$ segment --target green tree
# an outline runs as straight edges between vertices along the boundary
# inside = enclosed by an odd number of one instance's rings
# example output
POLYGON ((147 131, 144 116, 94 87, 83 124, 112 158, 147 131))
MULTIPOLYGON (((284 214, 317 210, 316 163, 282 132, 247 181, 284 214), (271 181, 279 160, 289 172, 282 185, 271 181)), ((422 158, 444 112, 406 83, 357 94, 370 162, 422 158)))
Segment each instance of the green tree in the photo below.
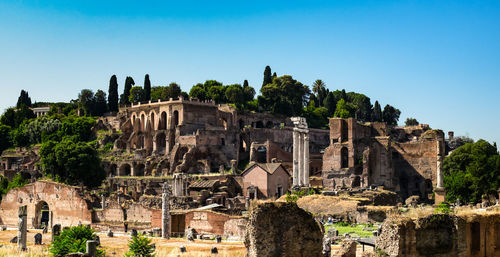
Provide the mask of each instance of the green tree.
MULTIPOLYGON (((84 225, 79 225, 79 226, 67 228, 63 229, 60 235, 55 237, 49 248, 51 254, 56 257, 61 257, 65 256, 70 253, 81 252, 86 252, 86 242, 89 240, 97 240, 97 236, 94 230, 90 226, 84 225)), ((97 256, 105 256, 104 250, 98 248, 97 256)))
POLYGON ((85 115, 89 116, 93 116, 95 111, 95 97, 93 91, 89 89, 82 89, 78 96, 78 100, 79 106, 85 113, 85 115))
POLYGON ((108 93, 108 107, 110 112, 117 112, 118 110, 118 84, 116 75, 112 75, 112 76, 110 79, 108 93))
POLYGON ((321 80, 319 79, 315 81, 312 86, 312 90, 315 94, 317 99, 320 106, 323 106, 324 101, 328 94, 325 83, 321 80))
POLYGON ((328 116, 333 116, 335 112, 337 103, 335 97, 334 93, 333 92, 329 92, 326 97, 323 104, 326 109, 327 107, 328 112, 328 116))
POLYGON ((261 88, 261 95, 258 99, 258 103, 263 109, 272 113, 282 114, 291 116, 300 115, 310 92, 308 87, 299 82, 288 75, 275 78, 271 83, 266 85, 261 88))
POLYGON ((144 100, 147 101, 151 100, 151 84, 148 73, 147 75, 146 73, 145 77, 144 86, 144 100))
POLYGON ((244 100, 245 104, 249 102, 250 101, 254 100, 255 93, 256 93, 254 88, 250 86, 249 85, 247 80, 244 80, 243 86, 244 100))
POLYGON ((21 90, 21 92, 17 102, 16 107, 19 108, 23 105, 27 106, 28 107, 32 107, 32 103, 27 91, 21 90))
POLYGON ((129 95, 130 97, 130 91, 135 84, 135 83, 132 77, 127 76, 125 81, 124 90, 123 94, 120 97, 120 104, 125 105, 130 104, 130 100, 129 95))
POLYGON ((100 164, 100 160, 97 152, 93 146, 85 142, 75 142, 70 138, 66 137, 62 141, 58 142, 50 140, 43 143, 40 149, 40 162, 42 167, 43 173, 52 177, 57 181, 72 185, 78 185, 81 183, 86 186, 92 188, 99 186, 105 177, 105 173, 100 164))
POLYGON ((444 185, 447 190, 447 201, 453 202, 459 199, 463 202, 467 202, 474 203, 479 202, 484 194, 497 194, 497 190, 500 185, 500 157, 496 148, 484 140, 479 140, 475 143, 467 143, 453 151, 449 156, 444 159, 443 164, 443 181, 444 185))
POLYGON ((177 83, 173 82, 171 83, 170 83, 167 89, 168 95, 169 98, 173 98, 174 99, 179 98, 179 96, 181 96, 182 91, 180 87, 177 83))
POLYGON ((407 126, 414 126, 419 125, 419 122, 414 118, 410 118, 410 117, 406 119, 405 124, 407 126))
POLYGON ((132 103, 136 103, 144 101, 144 97, 145 93, 142 87, 139 86, 135 86, 131 88, 129 98, 129 102, 132 103))
POLYGON ((390 125, 397 125, 400 115, 401 111, 397 109, 390 105, 386 105, 382 113, 383 121, 390 125))
POLYGON ((141 257, 154 257, 155 247, 151 240, 142 234, 138 234, 137 236, 132 237, 128 244, 129 250, 126 256, 141 257))
POLYGON ((350 109, 344 99, 340 99, 337 103, 336 110, 334 114, 335 117, 343 118, 347 118, 351 117, 351 113, 349 109, 350 109))
POLYGON ((350 98, 352 103, 355 107, 355 116, 357 120, 365 122, 367 121, 371 121, 372 111, 372 107, 371 103, 370 98, 363 94, 356 93, 352 92, 348 93, 348 98, 350 98))
POLYGON ((189 93, 189 96, 193 98, 196 98, 202 101, 208 100, 207 99, 207 93, 202 86, 196 85, 192 87, 189 93))
POLYGON ((378 101, 375 101, 375 102, 372 113, 372 121, 380 122, 383 121, 382 112, 381 107, 378 101))
POLYGON ((272 83, 272 75, 270 66, 266 66, 265 68, 263 82, 262 87, 266 86, 268 84, 272 83))
POLYGON ((97 116, 101 116, 105 113, 107 112, 106 94, 105 92, 101 90, 97 90, 97 91, 95 94, 95 106, 94 115, 97 116))
POLYGON ((10 133, 11 129, 10 127, 2 124, 0 124, 0 154, 6 149, 7 149, 12 146, 11 137, 10 133))

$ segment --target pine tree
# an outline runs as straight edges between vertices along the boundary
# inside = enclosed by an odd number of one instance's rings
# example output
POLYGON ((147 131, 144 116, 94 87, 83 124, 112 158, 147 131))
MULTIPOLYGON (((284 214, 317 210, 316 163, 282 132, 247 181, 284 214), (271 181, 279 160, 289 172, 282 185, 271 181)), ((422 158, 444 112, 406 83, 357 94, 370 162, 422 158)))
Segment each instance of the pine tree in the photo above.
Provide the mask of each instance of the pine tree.
POLYGON ((324 100, 323 106, 327 108, 328 110, 328 116, 332 116, 335 112, 337 103, 333 92, 329 92, 324 100))
POLYGON ((108 93, 108 108, 110 112, 117 112, 118 110, 118 86, 117 79, 116 75, 113 75, 110 79, 108 93))
POLYGON ((129 98, 130 94, 130 91, 133 85, 135 85, 135 83, 132 77, 128 76, 127 76, 125 81, 124 90, 123 94, 120 97, 120 104, 125 105, 130 104, 129 98))
POLYGON ((151 85, 150 81, 149 76, 148 74, 145 75, 144 88, 144 93, 145 101, 147 101, 151 100, 151 85))
POLYGON ((382 112, 381 107, 378 101, 376 101, 373 108, 372 117, 372 121, 374 121, 378 122, 382 121, 382 112))
POLYGON ((270 66, 266 66, 265 69, 264 73, 263 84, 262 86, 264 86, 268 84, 272 83, 271 69, 270 66))

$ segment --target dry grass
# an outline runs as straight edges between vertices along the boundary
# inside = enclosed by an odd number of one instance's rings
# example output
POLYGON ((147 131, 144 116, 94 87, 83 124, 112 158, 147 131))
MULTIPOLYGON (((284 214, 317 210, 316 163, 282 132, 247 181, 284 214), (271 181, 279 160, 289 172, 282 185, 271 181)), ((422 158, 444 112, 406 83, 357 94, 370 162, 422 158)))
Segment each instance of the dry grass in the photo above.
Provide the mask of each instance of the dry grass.
POLYGON ((327 215, 338 215, 346 213, 355 211, 359 203, 357 200, 340 197, 336 196, 314 195, 310 195, 298 199, 297 204, 299 207, 310 212, 314 215, 320 216, 327 215))
MULTIPOLYGON (((161 257, 173 256, 194 257, 211 256, 210 251, 213 246, 217 246, 219 254, 216 257, 230 257, 228 256, 242 257, 246 255, 246 250, 242 242, 223 242, 219 244, 213 241, 198 240, 194 242, 190 242, 184 239, 179 238, 175 238, 168 240, 164 240, 160 238, 151 238, 156 245, 156 256, 161 257), (186 247, 187 253, 181 254, 178 248, 182 245, 186 247)), ((11 230, 6 231, 0 231, 0 257, 22 256, 29 257, 49 256, 48 248, 51 237, 50 233, 43 235, 43 246, 34 246, 34 235, 41 230, 29 230, 28 235, 28 250, 24 252, 17 251, 17 245, 9 243, 10 239, 17 235, 17 231, 11 230)), ((114 237, 108 237, 103 234, 99 234, 102 245, 106 252, 106 256, 123 256, 128 250, 128 243, 131 237, 124 235, 117 235, 114 237)))

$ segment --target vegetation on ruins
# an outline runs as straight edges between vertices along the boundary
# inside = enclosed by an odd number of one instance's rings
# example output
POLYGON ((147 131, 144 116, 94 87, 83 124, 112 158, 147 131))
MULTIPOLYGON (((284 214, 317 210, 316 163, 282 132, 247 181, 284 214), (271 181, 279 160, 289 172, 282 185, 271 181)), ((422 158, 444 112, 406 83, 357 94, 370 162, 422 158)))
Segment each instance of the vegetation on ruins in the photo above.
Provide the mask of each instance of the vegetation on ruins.
POLYGON ((170 83, 169 86, 156 86, 152 88, 151 93, 151 100, 168 100, 171 98, 175 99, 182 95, 185 96, 188 94, 184 92, 183 93, 179 85, 175 83, 170 83))
POLYGON ((143 88, 139 86, 135 86, 131 88, 129 96, 129 102, 133 103, 145 101, 145 92, 143 88))
MULTIPOLYGON (((56 236, 54 240, 51 244, 49 250, 52 255, 56 257, 60 257, 65 256, 70 253, 82 252, 85 253, 86 251, 86 242, 89 240, 96 240, 97 236, 94 230, 90 226, 82 225, 77 226, 64 229, 59 236, 56 236)), ((105 251, 101 248, 97 248, 97 256, 105 256, 105 251)))
POLYGON ((147 237, 143 234, 142 233, 135 236, 133 236, 128 245, 129 249, 129 250, 125 255, 125 256, 130 257, 151 257, 155 256, 154 251, 155 253, 155 246, 152 242, 152 240, 147 237))
POLYGON ((407 118, 405 122, 405 126, 414 126, 419 125, 419 122, 414 118, 409 118, 411 117, 407 118))
POLYGON ((12 181, 10 181, 6 178, 5 177, 0 175, 0 201, 4 195, 7 194, 10 189, 22 187, 28 183, 28 181, 21 176, 21 174, 17 173, 12 179, 12 181))
POLYGON ((458 199, 462 202, 468 202, 473 203, 480 202, 483 195, 491 194, 496 195, 500 184, 500 156, 496 147, 484 140, 479 140, 474 143, 467 143, 453 151, 449 156, 444 159, 443 164, 443 178, 444 185, 447 190, 447 200, 453 202, 458 199))

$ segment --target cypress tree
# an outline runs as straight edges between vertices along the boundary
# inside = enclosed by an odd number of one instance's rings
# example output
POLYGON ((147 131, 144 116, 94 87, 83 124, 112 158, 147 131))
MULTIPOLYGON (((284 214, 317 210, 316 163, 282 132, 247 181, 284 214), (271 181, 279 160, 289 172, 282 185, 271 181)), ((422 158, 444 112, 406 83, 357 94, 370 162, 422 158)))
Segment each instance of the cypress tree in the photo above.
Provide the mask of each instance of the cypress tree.
POLYGON ((112 75, 112 76, 110 79, 108 93, 108 108, 110 112, 117 112, 118 110, 118 86, 117 79, 116 75, 112 75))
POLYGON ((266 66, 265 69, 264 73, 263 84, 262 86, 264 86, 268 84, 272 83, 272 79, 271 70, 270 66, 266 66))
POLYGON ((243 84, 243 88, 250 86, 249 85, 247 80, 244 80, 243 84))
POLYGON ((272 79, 276 78, 277 76, 276 72, 274 72, 272 76, 272 79))
POLYGON ((147 101, 151 100, 151 85, 150 81, 149 76, 148 74, 145 75, 144 88, 144 95, 145 101, 147 101))
POLYGON ((372 117, 372 121, 378 121, 378 122, 382 121, 382 112, 381 107, 378 101, 376 101, 373 108, 372 117))
POLYGON ((105 92, 101 90, 97 90, 97 91, 94 96, 95 98, 95 102, 94 111, 93 115, 98 116, 102 116, 107 111, 106 98, 106 94, 105 92))
POLYGON ((20 97, 19 95, 18 101, 16 105, 17 108, 21 108, 23 104, 24 105, 28 107, 31 107, 32 105, 31 100, 29 96, 27 91, 21 90, 20 97))
POLYGON ((132 77, 128 76, 127 76, 125 81, 124 90, 123 94, 120 97, 120 104, 124 105, 129 104, 130 104, 129 98, 130 94, 130 91, 133 85, 135 85, 135 83, 132 77))

